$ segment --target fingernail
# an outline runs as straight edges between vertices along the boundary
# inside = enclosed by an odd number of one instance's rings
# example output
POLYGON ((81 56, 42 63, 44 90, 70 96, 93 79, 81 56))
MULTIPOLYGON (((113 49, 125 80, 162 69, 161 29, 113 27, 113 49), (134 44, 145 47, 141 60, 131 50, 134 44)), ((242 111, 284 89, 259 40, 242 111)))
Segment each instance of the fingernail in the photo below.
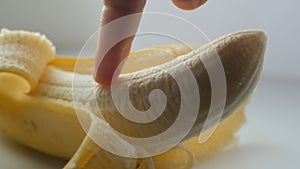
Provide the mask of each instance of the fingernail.
POLYGON ((199 3, 201 0, 193 0, 192 6, 195 7, 197 7, 199 3))
POLYGON ((197 8, 198 7, 205 3, 207 0, 193 0, 193 7, 197 8))

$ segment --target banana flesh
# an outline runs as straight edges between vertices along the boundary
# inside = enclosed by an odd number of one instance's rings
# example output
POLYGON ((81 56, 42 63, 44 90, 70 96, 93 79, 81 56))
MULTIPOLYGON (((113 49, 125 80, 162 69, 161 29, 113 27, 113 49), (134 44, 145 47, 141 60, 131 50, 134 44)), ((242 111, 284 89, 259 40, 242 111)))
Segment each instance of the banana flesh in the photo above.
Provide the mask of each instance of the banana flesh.
MULTIPOLYGON (((97 88, 97 104, 106 121, 115 129, 123 134, 134 137, 146 137, 155 136, 169 128, 174 122, 178 115, 179 110, 187 104, 190 110, 195 104, 193 100, 184 100, 180 90, 185 87, 189 88, 189 91, 197 91, 193 86, 194 81, 185 80, 186 86, 179 89, 175 77, 186 78, 190 69, 195 78, 201 99, 200 108, 197 108, 198 112, 195 124, 184 139, 185 140, 198 135, 202 129, 210 108, 213 95, 211 91, 212 86, 211 82, 211 78, 206 69, 206 66, 201 59, 207 59, 210 65, 216 71, 219 65, 209 60, 213 56, 218 53, 224 69, 227 88, 225 110, 222 118, 228 117, 232 113, 249 97, 257 83, 261 70, 266 41, 266 35, 260 31, 245 31, 227 35, 215 40, 208 44, 198 48, 193 51, 181 56, 166 63, 153 67, 121 76, 116 83, 112 85, 114 90, 120 88, 121 92, 126 90, 122 90, 123 86, 128 86, 130 92, 124 92, 120 95, 114 97, 110 87, 101 87, 97 88), (126 98, 124 93, 130 93, 130 101, 136 109, 145 111, 150 108, 151 102, 150 93, 154 90, 160 89, 166 94, 167 102, 162 115, 158 118, 150 123, 136 123, 123 117, 124 112, 130 113, 135 110, 126 107, 128 104, 123 103, 126 98), (183 64, 187 64, 189 69, 183 69, 183 64), (119 105, 115 102, 118 98, 121 100, 119 105), (173 75, 168 74, 170 71, 173 75), (185 104, 180 104, 185 101, 185 104)), ((153 114, 159 110, 154 108, 153 114)), ((166 139, 165 142, 168 143, 171 141, 166 139)), ((181 131, 175 133, 179 135, 181 131)))
MULTIPOLYGON (((199 154, 196 150, 198 144, 193 137, 191 140, 192 135, 183 143, 166 153, 149 159, 128 159, 119 157, 99 148, 89 137, 85 137, 85 133, 78 121, 76 113, 73 106, 74 102, 72 94, 72 81, 75 65, 77 61, 76 73, 81 80, 75 87, 83 94, 89 95, 99 88, 99 85, 94 82, 91 76, 93 65, 93 58, 75 60, 77 59, 56 57, 54 48, 50 41, 43 36, 38 34, 22 31, 16 31, 2 30, 0 36, 0 129, 6 134, 23 144, 45 153, 63 158, 68 159, 75 155, 65 168, 150 168, 154 166, 163 168, 161 164, 171 158, 177 159, 174 154, 182 155, 181 158, 186 157, 185 164, 180 168, 189 168, 193 165, 195 161, 201 161, 201 155, 195 156, 190 154, 199 154), (78 147, 80 147, 76 154, 75 153, 78 147), (89 151, 91 147, 93 151, 89 151)), ((188 53, 190 49, 181 45, 173 45, 175 46, 161 47, 132 53, 124 68, 123 73, 130 73, 167 62, 172 60, 178 56, 188 53), (154 57, 156 62, 151 62, 154 57)), ((215 139, 216 144, 224 145, 219 147, 215 145, 217 151, 221 151, 223 147, 234 142, 235 138, 233 135, 234 131, 239 128, 241 124, 235 126, 233 131, 228 132, 228 137, 222 139, 229 142, 221 144, 219 139, 215 139)), ((243 122, 243 115, 242 117, 243 105, 237 112, 236 110, 245 100, 251 92, 248 92, 230 112, 236 112, 240 117, 236 118, 243 122)), ((253 78, 254 82, 256 82, 261 66, 261 56, 258 61, 259 65, 255 69, 257 72, 253 78)), ((212 138, 219 138, 218 129, 212 138)), ((87 121, 91 120, 87 116, 87 121)), ((225 120, 221 125, 227 122, 225 120)))

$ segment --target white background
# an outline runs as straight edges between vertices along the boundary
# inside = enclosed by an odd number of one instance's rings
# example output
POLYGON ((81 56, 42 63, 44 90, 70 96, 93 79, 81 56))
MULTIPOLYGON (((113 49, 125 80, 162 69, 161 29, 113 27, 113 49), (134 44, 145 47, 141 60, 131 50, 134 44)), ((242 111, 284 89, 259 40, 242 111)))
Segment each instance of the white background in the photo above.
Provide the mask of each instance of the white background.
MULTIPOLYGON (((300 113, 298 108, 300 93, 300 70, 299 66, 300 58, 299 39, 300 24, 299 19, 300 13, 298 0, 210 0, 206 5, 192 12, 188 12, 177 9, 169 0, 149 0, 145 12, 161 12, 178 15, 185 18, 203 30, 211 40, 225 34, 239 30, 256 28, 265 30, 269 37, 262 79, 246 112, 248 122, 239 133, 241 140, 239 148, 231 150, 204 164, 203 168, 222 169, 237 168, 241 169, 262 168, 267 169, 300 168, 299 160, 300 148, 299 125, 300 113)), ((57 47, 59 54, 76 56, 87 38, 98 29, 101 10, 101 0, 25 0, 0 0, 0 28, 23 29, 37 31, 44 33, 52 40, 57 47)), ((52 169, 61 168, 65 162, 47 157, 14 144, 0 136, 0 168, 12 169, 17 168, 47 168, 52 169)), ((137 38, 134 48, 143 48, 164 44, 154 37, 152 43, 148 43, 151 37, 137 38)), ((163 28, 175 29, 174 27, 168 27, 168 23, 161 22, 163 28)), ((179 29, 185 25, 177 25, 179 29)))
MULTIPOLYGON (((299 7, 300 3, 296 0, 211 0, 204 6, 192 12, 188 12, 177 9, 169 0, 149 0, 145 11, 150 12, 161 12, 178 15, 185 18, 193 23, 203 30, 210 39, 213 39, 230 32, 246 29, 256 28, 265 30, 269 36, 268 47, 266 57, 264 73, 269 74, 296 76, 300 79, 300 73, 298 64, 300 61, 299 39, 300 23, 299 21, 300 13, 299 7)), ((102 4, 102 0, 53 0, 49 1, 29 0, 24 1, 18 0, 0 0, 0 28, 25 29, 38 31, 46 34, 54 43, 57 46, 59 54, 70 54, 70 50, 75 55, 78 53, 81 47, 88 37, 98 29, 102 4)), ((144 48, 151 46, 143 45, 142 39, 138 44, 144 48)), ((168 27, 168 23, 161 23, 162 27, 168 27)), ((160 44, 157 40, 156 44, 160 44)))

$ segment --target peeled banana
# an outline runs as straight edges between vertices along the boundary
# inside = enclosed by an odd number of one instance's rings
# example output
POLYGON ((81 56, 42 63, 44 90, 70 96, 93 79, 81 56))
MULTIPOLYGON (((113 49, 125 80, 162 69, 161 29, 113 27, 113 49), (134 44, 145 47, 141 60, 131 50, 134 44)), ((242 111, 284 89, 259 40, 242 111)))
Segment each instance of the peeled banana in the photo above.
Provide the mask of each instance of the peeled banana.
MULTIPOLYGON (((74 104, 79 104, 96 102, 105 119, 113 128, 132 136, 152 136, 170 126, 164 121, 158 120, 147 126, 143 126, 128 122, 118 113, 118 109, 114 106, 110 89, 95 83, 91 77, 93 66, 93 58, 76 59, 55 56, 55 49, 52 43, 44 36, 37 33, 18 31, 2 30, 0 34, 0 130, 10 137, 25 145, 42 152, 65 159, 71 159, 65 168, 92 168, 96 169, 109 168, 126 168, 131 169, 154 168, 170 168, 189 169, 196 163, 211 157, 236 141, 234 134, 244 122, 243 110, 246 104, 246 100, 254 88, 261 70, 266 40, 265 34, 260 31, 244 31, 225 36, 207 45, 199 47, 193 51, 184 45, 175 45, 144 50, 131 53, 120 78, 121 82, 134 78, 129 91, 140 97, 131 97, 134 105, 143 110, 147 108, 147 97, 155 85, 166 91, 171 82, 170 78, 151 67, 158 65, 168 67, 170 71, 182 73, 180 66, 176 65, 174 60, 178 57, 188 64, 196 78, 200 92, 204 94, 195 124, 182 143, 163 154, 147 158, 126 158, 115 155, 99 147, 90 137, 86 136, 85 129, 79 122, 75 111, 74 104), (209 57, 213 50, 217 50, 224 67, 227 80, 227 98, 224 118, 235 112, 230 118, 224 120, 208 141, 203 144, 199 144, 196 136, 201 131, 208 112, 210 98, 208 77, 202 62, 197 58, 202 56, 209 57), (95 91, 99 99, 89 100, 89 96, 93 95, 95 91), (74 100, 74 87, 75 95, 79 95, 82 100, 74 100), (74 71, 76 78, 81 79, 73 83, 74 71), (138 130, 145 127, 149 130, 138 130)), ((173 101, 167 104, 167 108, 161 119, 174 119, 175 115, 171 110, 176 109, 178 90, 171 92, 166 92, 167 97, 173 101)), ((92 122, 85 109, 80 109, 87 123, 92 122)), ((89 132, 93 132, 92 128, 89 132)))

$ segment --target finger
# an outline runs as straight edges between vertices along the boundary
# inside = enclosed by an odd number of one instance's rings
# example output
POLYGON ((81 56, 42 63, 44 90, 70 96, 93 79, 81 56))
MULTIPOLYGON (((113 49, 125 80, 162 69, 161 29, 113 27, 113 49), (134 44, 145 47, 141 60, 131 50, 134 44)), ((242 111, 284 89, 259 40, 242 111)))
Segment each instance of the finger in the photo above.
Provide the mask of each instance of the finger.
POLYGON ((179 8, 185 10, 192 10, 197 8, 204 4, 207 0, 172 0, 175 5, 179 8))
MULTIPOLYGON (((126 59, 129 54, 134 37, 130 37, 123 40, 116 44, 105 54, 105 47, 109 42, 110 37, 118 35, 126 34, 128 31, 136 33, 140 20, 140 14, 135 17, 130 18, 126 23, 122 23, 116 27, 112 28, 107 32, 103 31, 100 31, 98 42, 98 46, 96 54, 94 74, 94 77, 97 82, 105 85, 109 85, 113 79, 113 74, 118 75, 121 69, 118 69, 118 72, 115 72, 118 67, 123 60, 126 59)), ((103 0, 104 6, 102 13, 101 20, 101 27, 112 21, 121 17, 136 13, 140 13, 142 12, 146 2, 146 0, 103 0)))

